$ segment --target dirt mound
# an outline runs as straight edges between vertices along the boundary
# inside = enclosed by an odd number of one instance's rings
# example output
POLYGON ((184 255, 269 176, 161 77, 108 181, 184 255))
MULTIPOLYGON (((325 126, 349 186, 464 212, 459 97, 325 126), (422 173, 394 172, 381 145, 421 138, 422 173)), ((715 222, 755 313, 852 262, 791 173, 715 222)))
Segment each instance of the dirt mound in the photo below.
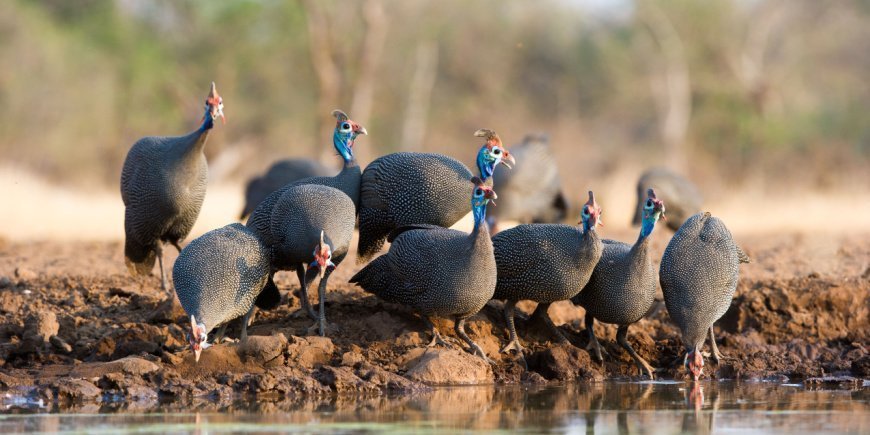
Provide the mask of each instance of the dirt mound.
MULTIPOLYGON (((428 385, 458 384, 583 382, 639 376, 631 358, 615 342, 616 327, 596 324, 596 333, 608 355, 601 365, 590 360, 581 309, 564 302, 552 305, 551 314, 572 345, 555 345, 543 326, 527 319, 535 304, 521 303, 517 323, 529 371, 517 355, 497 353, 507 339, 499 301, 494 301, 466 322, 469 334, 497 364, 490 366, 470 354, 453 332, 452 321, 441 319, 435 323, 453 348, 426 348, 430 338, 422 320, 404 307, 389 304, 344 283, 356 270, 351 259, 333 275, 325 312, 334 331, 329 338, 307 336, 312 321, 301 310, 297 297, 285 295, 282 305, 271 311, 258 313, 246 343, 219 343, 205 350, 197 364, 187 346, 184 312, 161 293, 157 277, 138 280, 126 276, 118 243, 55 244, 47 243, 9 243, 0 247, 0 389, 63 402, 118 397, 146 400, 157 398, 226 397, 239 393, 265 395, 338 395, 349 393, 369 395, 426 390, 428 385)), ((745 268, 730 311, 716 324, 720 348, 727 358, 718 365, 709 360, 704 373, 715 378, 766 379, 819 379, 845 375, 867 377, 870 357, 866 344, 870 335, 870 271, 866 264, 870 243, 844 239, 833 270, 808 270, 796 267, 791 253, 808 241, 804 238, 783 237, 778 244, 768 238, 743 244, 758 262, 745 268)), ((684 378, 682 343, 660 300, 649 316, 629 329, 629 339, 639 354, 656 367, 658 378, 684 378)), ((279 288, 293 291, 298 287, 294 276, 277 275, 279 288)), ((233 322, 226 335, 236 338, 240 327, 233 322)), ((654 250, 662 250, 665 243, 656 243, 654 250)))

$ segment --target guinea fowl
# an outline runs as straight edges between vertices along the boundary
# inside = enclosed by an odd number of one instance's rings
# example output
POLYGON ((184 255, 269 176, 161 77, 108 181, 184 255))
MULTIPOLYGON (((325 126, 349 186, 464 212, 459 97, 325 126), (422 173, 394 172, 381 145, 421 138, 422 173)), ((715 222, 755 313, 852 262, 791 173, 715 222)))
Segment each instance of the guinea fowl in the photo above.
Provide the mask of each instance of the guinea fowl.
POLYGON ((749 258, 734 241, 732 235, 721 220, 706 212, 691 216, 673 236, 664 253, 660 268, 660 281, 666 306, 670 316, 680 329, 683 343, 687 350, 684 360, 696 381, 702 376, 704 362, 701 352, 704 342, 709 334, 713 359, 718 363, 722 356, 716 344, 712 326, 714 322, 723 316, 730 306, 737 285, 740 263, 750 263, 749 258))
POLYGON ((465 320, 479 311, 493 295, 496 284, 496 265, 493 252, 493 246, 485 222, 486 204, 496 198, 496 193, 479 178, 473 177, 471 205, 474 217, 474 228, 470 234, 433 225, 421 224, 400 227, 391 232, 389 237, 391 244, 389 251, 374 260, 351 278, 350 283, 356 283, 365 290, 388 302, 403 304, 419 312, 432 332, 434 340, 428 345, 446 344, 429 317, 434 316, 452 316, 455 321, 455 331, 470 347, 475 354, 490 362, 482 348, 469 338, 464 329, 465 320))
POLYGON ((493 299, 505 300, 504 314, 510 337, 509 343, 503 348, 502 353, 512 348, 522 355, 523 348, 518 339, 514 324, 514 309, 517 301, 528 300, 539 302, 534 315, 541 316, 554 334, 563 342, 567 341, 554 325, 547 312, 551 303, 569 299, 577 294, 586 284, 602 253, 602 244, 594 228, 598 225, 601 212, 590 190, 588 200, 581 213, 581 228, 559 224, 525 224, 503 231, 492 237, 498 274, 497 284, 493 299))
POLYGON ((216 341, 220 340, 228 322, 243 315, 241 340, 247 339, 247 327, 255 299, 265 283, 269 272, 269 256, 266 248, 249 229, 240 224, 232 224, 207 233, 189 243, 180 253, 174 265, 173 274, 174 287, 179 300, 191 321, 188 339, 198 362, 202 349, 209 347, 206 336, 215 327, 221 325, 216 341))
POLYGON ((156 258, 160 265, 162 290, 167 290, 167 282, 163 262, 163 243, 170 243, 181 252, 180 244, 190 232, 199 214, 206 191, 208 171, 207 162, 203 150, 215 120, 219 115, 223 120, 223 102, 212 82, 210 92, 205 102, 205 111, 202 124, 197 130, 185 136, 175 137, 146 137, 138 140, 128 152, 121 174, 121 193, 125 208, 125 263, 133 276, 150 274, 156 258))
POLYGON ((649 250, 650 236, 658 220, 664 216, 665 208, 663 201, 658 199, 654 190, 649 188, 644 210, 640 235, 634 245, 611 240, 604 240, 602 255, 588 282, 578 294, 571 299, 573 303, 584 307, 586 311, 585 323, 589 339, 588 348, 594 350, 594 356, 599 362, 603 360, 601 347, 595 336, 593 326, 596 319, 602 322, 619 325, 617 331, 617 341, 631 356, 639 368, 641 375, 645 373, 652 379, 654 368, 635 352, 626 337, 630 325, 640 320, 652 307, 656 290, 656 276, 649 250))
MULTIPOLYGON (((357 136, 361 134, 366 135, 367 131, 363 126, 349 119, 345 113, 335 109, 332 113, 336 120, 336 124, 333 136, 333 145, 344 161, 344 167, 337 175, 330 177, 312 177, 296 181, 277 190, 266 197, 252 212, 246 224, 250 228, 271 248, 276 246, 271 231, 271 222, 274 208, 280 197, 289 189, 296 186, 308 184, 328 186, 340 190, 350 198, 354 206, 355 214, 359 206, 361 171, 353 153, 353 149, 357 136)), ((257 302, 258 307, 264 309, 274 308, 280 301, 280 292, 274 283, 273 276, 277 269, 270 276, 267 286, 259 296, 257 302)), ((297 274, 301 286, 304 286, 304 272, 297 269, 297 274)), ((302 304, 306 304, 308 300, 304 300, 302 304)))
MULTIPOLYGON (((471 186, 472 173, 464 164, 452 158, 440 154, 401 152, 382 156, 368 165, 362 175, 360 190, 358 264, 367 261, 382 248, 387 236, 392 230, 405 225, 428 224, 449 228, 468 213, 467 204, 462 198, 471 186)), ((491 178, 496 166, 503 164, 509 167, 515 163, 513 156, 505 149, 499 136, 493 130, 481 129, 475 132, 475 137, 483 137, 487 140, 478 152, 476 163, 480 174, 479 179, 491 185, 491 178)))
POLYGON ((652 188, 656 190, 658 196, 668 204, 668 218, 665 224, 675 232, 687 218, 701 210, 702 197, 698 189, 691 181, 672 171, 664 168, 653 168, 646 171, 640 178, 637 184, 637 200, 636 211, 632 223, 635 227, 641 224, 647 188, 652 188))
POLYGON ((239 218, 244 220, 268 195, 284 186, 299 180, 312 177, 326 176, 330 175, 330 170, 318 162, 311 159, 301 158, 297 159, 286 159, 275 162, 262 176, 254 177, 247 183, 245 191, 245 204, 239 218))
POLYGON ((522 223, 558 223, 564 220, 567 214, 567 203, 561 191, 558 169, 550 148, 548 135, 543 134, 528 134, 519 146, 512 147, 512 153, 519 163, 510 171, 498 167, 495 171, 493 187, 501 193, 502 200, 489 214, 488 221, 490 228, 495 233, 497 221, 512 220, 522 223))
POLYGON ((271 253, 271 265, 273 270, 295 270, 300 280, 301 290, 300 297, 303 308, 308 314, 317 319, 320 335, 325 335, 326 328, 325 311, 325 295, 328 279, 335 267, 341 263, 348 251, 355 225, 355 211, 354 204, 348 196, 339 190, 328 186, 303 184, 285 189, 274 205, 270 222, 270 234, 268 243, 271 253), (315 314, 308 301, 307 287, 318 275, 320 279, 319 286, 319 315, 315 314))

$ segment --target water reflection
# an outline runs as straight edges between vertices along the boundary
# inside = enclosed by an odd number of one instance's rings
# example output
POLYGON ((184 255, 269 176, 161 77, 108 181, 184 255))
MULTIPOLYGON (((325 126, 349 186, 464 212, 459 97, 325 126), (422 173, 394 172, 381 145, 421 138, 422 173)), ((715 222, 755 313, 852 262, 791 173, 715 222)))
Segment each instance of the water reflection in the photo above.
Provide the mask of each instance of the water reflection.
POLYGON ((747 384, 727 383, 608 383, 554 387, 485 387, 441 388, 430 392, 393 397, 368 397, 348 396, 283 400, 264 398, 253 400, 206 398, 166 403, 146 402, 90 404, 66 408, 30 409, 20 403, 7 404, 6 415, 0 415, 0 433, 21 432, 87 431, 91 433, 130 431, 185 433, 233 431, 346 432, 384 432, 397 431, 434 432, 471 429, 539 432, 600 433, 714 433, 721 430, 753 430, 757 432, 808 432, 847 431, 861 433, 870 431, 870 388, 813 390, 800 387, 761 383, 747 384))

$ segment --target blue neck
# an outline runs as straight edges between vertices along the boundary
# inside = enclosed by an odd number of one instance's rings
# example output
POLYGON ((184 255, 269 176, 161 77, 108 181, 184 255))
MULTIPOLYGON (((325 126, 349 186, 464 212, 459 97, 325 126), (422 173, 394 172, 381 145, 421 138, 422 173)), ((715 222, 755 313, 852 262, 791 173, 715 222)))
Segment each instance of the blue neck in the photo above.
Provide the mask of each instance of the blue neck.
POLYGON ((583 219, 582 223, 584 234, 587 233, 593 229, 590 225, 589 226, 590 222, 588 219, 583 219))
POLYGON ((212 129, 214 126, 214 120, 208 108, 206 108, 203 122, 200 128, 201 131, 206 131, 212 129))
POLYGON ((643 238, 647 237, 653 232, 656 222, 654 219, 649 218, 645 218, 642 222, 640 237, 643 238))
POLYGON ((333 144, 336 150, 342 157, 346 163, 353 161, 354 158, 352 148, 352 144, 354 140, 354 133, 342 133, 339 129, 335 129, 333 136, 333 144))
POLYGON ((480 150, 478 154, 476 162, 478 167, 481 179, 484 181, 493 176, 494 168, 493 162, 489 161, 485 152, 487 146, 483 146, 480 150))
POLYGON ((480 225, 485 222, 486 218, 486 201, 481 204, 472 204, 472 209, 474 217, 474 230, 477 230, 480 225))

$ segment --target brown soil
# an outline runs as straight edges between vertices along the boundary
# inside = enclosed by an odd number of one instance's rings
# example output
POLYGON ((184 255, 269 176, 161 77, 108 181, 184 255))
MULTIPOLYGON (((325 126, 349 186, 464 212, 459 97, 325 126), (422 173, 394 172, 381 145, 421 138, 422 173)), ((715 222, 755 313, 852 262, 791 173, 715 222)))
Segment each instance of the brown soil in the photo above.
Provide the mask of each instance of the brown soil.
MULTIPOLYGON (((421 319, 403 307, 384 303, 346 282, 358 268, 351 254, 331 278, 326 311, 331 327, 330 338, 309 337, 310 319, 301 313, 298 299, 294 296, 272 312, 259 312, 249 332, 256 337, 243 344, 218 344, 204 351, 201 361, 196 365, 186 343, 183 310, 161 293, 157 276, 136 280, 125 273, 120 242, 11 242, 0 240, 0 391, 60 401, 117 398, 149 400, 201 396, 224 397, 242 393, 273 395, 379 394, 425 390, 427 385, 490 383, 544 383, 636 378, 637 370, 626 353, 615 343, 615 326, 596 325, 598 337, 609 354, 602 366, 591 361, 582 327, 582 310, 567 303, 554 304, 549 312, 575 346, 551 344, 543 326, 521 316, 516 325, 526 349, 527 372, 515 356, 497 353, 507 339, 499 303, 492 302, 468 322, 468 332, 497 364, 491 367, 461 349, 448 319, 436 324, 454 344, 454 349, 425 349, 430 338, 421 319)), ((710 360, 704 372, 716 379, 803 380, 828 376, 870 378, 870 320, 870 237, 817 235, 740 236, 736 237, 755 262, 741 267, 741 280, 732 307, 716 325, 721 351, 729 358, 718 366, 710 360)), ((681 342, 660 301, 648 316, 629 330, 629 339, 639 354, 660 370, 659 378, 684 378, 681 342)), ((298 287, 294 275, 278 274, 278 287, 293 292, 298 287)), ((659 236, 652 245, 659 258, 669 237, 659 236)), ((605 236, 630 241, 633 231, 605 236)), ((239 329, 235 321, 227 333, 236 338, 239 329)), ((535 306, 527 302, 519 306, 528 314, 535 306)))

